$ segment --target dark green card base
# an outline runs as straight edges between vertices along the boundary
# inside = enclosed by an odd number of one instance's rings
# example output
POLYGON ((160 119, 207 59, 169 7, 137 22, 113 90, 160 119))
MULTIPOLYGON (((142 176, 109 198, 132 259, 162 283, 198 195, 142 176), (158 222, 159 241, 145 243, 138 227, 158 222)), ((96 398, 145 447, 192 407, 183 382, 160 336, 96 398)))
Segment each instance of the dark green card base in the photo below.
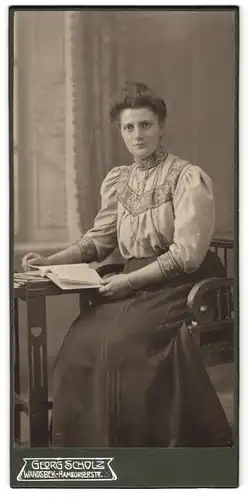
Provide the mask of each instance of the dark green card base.
POLYGON ((238 451, 236 447, 230 448, 208 448, 202 449, 198 448, 158 449, 94 449, 88 450, 76 448, 64 449, 16 449, 11 451, 11 487, 18 488, 183 488, 198 488, 234 488, 238 486, 238 451), (84 458, 112 458, 111 467, 117 478, 108 480, 35 480, 16 480, 24 465, 24 458, 58 459, 58 457, 78 460, 84 458))

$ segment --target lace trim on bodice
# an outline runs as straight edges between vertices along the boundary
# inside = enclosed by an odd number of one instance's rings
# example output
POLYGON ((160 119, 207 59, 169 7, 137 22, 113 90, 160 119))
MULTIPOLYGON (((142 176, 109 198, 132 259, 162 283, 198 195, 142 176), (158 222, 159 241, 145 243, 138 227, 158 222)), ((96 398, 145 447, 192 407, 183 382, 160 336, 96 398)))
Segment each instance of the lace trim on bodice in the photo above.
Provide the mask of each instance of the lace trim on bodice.
POLYGON ((160 185, 153 188, 139 195, 132 188, 129 184, 129 180, 133 169, 128 167, 121 169, 120 175, 117 186, 117 200, 129 211, 132 216, 136 216, 150 209, 156 208, 168 201, 172 200, 177 184, 180 175, 182 171, 188 163, 187 161, 183 161, 177 157, 174 157, 169 168, 165 181, 160 185))

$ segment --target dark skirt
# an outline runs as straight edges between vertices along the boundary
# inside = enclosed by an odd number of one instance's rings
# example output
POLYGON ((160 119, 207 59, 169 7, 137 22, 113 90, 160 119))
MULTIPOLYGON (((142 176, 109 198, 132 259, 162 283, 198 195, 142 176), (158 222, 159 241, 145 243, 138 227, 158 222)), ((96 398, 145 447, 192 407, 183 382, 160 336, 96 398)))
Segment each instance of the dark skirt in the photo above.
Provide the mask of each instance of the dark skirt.
MULTIPOLYGON (((187 306, 187 297, 194 283, 207 277, 224 275, 222 265, 215 254, 209 251, 202 265, 195 273, 185 274, 163 285, 149 287, 145 290, 135 292, 126 299, 111 301, 99 297, 95 291, 92 295, 92 304, 87 307, 83 315, 78 317, 67 334, 57 359, 54 370, 52 447, 159 447, 230 446, 232 435, 223 409, 201 360, 199 349, 191 338, 187 325, 190 318, 187 306)), ((125 264, 124 273, 146 266, 152 259, 131 259, 125 264)))

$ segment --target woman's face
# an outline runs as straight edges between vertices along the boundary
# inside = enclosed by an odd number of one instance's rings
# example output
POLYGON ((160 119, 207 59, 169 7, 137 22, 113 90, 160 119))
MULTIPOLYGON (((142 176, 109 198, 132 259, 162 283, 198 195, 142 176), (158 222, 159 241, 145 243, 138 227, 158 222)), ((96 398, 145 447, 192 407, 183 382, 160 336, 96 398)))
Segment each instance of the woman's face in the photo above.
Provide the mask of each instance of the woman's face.
POLYGON ((121 135, 129 152, 133 155, 135 160, 143 159, 151 155, 157 148, 161 140, 164 128, 164 124, 160 123, 156 114, 148 108, 128 108, 120 111, 120 123, 121 135))

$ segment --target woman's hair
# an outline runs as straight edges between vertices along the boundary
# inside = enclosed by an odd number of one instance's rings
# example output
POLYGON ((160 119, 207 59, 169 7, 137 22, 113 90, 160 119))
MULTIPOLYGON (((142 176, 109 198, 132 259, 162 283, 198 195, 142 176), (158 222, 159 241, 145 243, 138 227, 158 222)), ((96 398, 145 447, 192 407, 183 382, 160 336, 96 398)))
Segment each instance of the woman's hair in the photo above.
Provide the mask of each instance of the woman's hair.
POLYGON ((164 100, 160 97, 154 92, 145 84, 141 82, 132 82, 126 81, 121 87, 115 99, 110 108, 110 116, 112 123, 118 120, 120 112, 125 109, 130 108, 139 108, 143 107, 151 109, 158 117, 159 121, 163 123, 167 115, 167 108, 164 100))

